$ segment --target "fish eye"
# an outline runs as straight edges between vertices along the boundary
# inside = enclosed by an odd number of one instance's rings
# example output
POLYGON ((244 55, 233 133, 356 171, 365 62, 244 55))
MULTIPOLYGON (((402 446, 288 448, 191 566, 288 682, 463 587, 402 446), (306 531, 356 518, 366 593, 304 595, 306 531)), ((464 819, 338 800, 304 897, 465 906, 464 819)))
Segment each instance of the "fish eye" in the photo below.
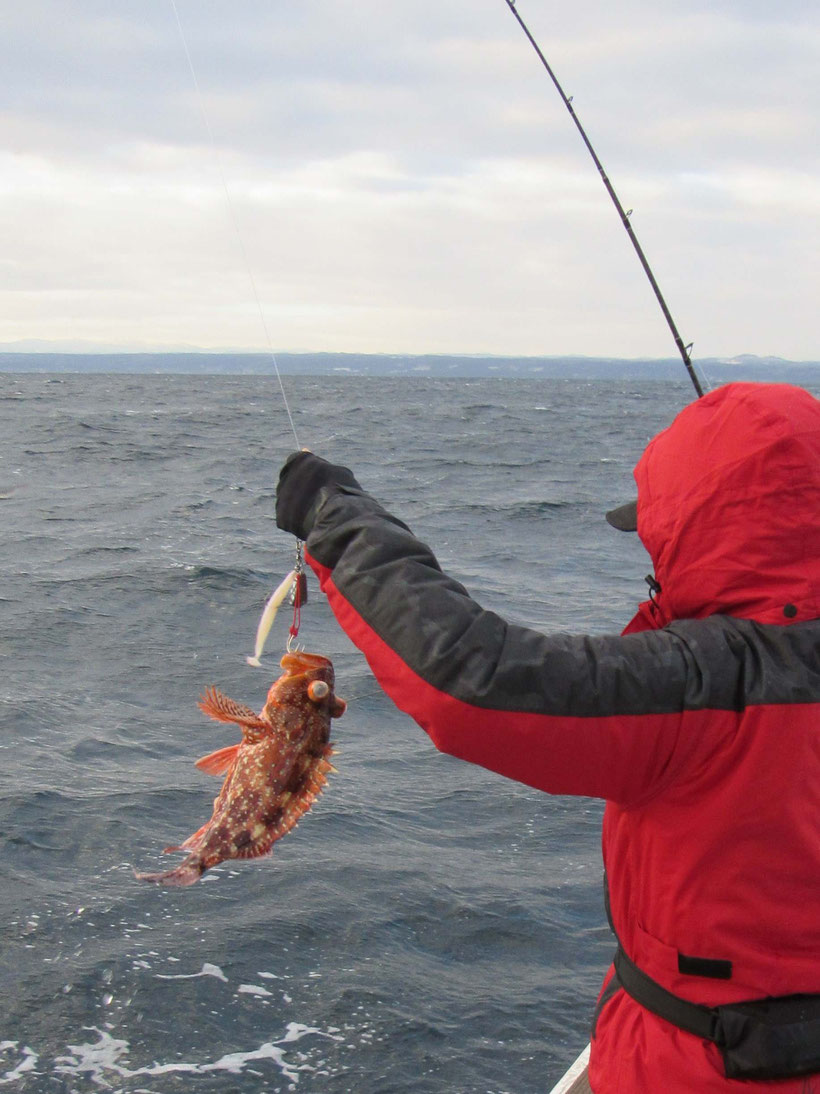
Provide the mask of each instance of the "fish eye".
POLYGON ((319 680, 315 680, 310 683, 307 689, 307 694, 309 699, 314 702, 318 702, 326 698, 330 692, 330 687, 325 681, 319 680))

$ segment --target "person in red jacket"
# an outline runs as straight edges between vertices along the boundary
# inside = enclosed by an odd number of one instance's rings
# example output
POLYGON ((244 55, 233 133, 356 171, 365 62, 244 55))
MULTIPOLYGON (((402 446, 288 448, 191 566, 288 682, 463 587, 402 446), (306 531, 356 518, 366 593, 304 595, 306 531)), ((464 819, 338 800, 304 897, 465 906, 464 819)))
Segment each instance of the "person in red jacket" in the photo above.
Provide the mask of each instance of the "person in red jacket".
POLYGON ((439 749, 548 792, 604 798, 603 846, 609 914, 619 947, 602 989, 594 1020, 589 1078, 594 1094, 709 1094, 754 1086, 786 1092, 820 1091, 820 402, 806 391, 789 385, 735 383, 714 391, 685 408, 648 446, 636 468, 637 503, 608 514, 612 523, 637 530, 655 565, 653 594, 621 636, 547 635, 510 624, 477 604, 460 584, 442 572, 431 551, 361 488, 352 473, 307 452, 291 455, 280 474, 276 523, 305 541, 306 554, 340 624, 365 655, 386 694, 421 725, 439 749))

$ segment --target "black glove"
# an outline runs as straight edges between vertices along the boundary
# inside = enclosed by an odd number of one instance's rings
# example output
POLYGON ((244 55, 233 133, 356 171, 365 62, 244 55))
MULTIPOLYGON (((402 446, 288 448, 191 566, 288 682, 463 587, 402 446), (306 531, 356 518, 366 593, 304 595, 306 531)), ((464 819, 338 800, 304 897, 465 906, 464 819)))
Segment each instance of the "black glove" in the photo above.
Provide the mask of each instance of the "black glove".
POLYGON ((310 452, 301 451, 290 454, 280 471, 276 499, 276 523, 279 528, 293 534, 302 541, 306 539, 313 525, 320 490, 326 486, 348 488, 362 493, 361 487, 349 469, 340 465, 334 465, 310 452))

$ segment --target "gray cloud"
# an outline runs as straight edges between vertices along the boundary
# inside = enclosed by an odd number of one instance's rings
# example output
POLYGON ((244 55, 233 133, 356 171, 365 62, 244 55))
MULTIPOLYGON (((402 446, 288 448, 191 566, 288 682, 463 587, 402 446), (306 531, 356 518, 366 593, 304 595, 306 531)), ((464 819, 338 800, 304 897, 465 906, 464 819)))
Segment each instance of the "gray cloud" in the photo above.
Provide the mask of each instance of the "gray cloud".
MULTIPOLYGON (((669 339, 620 226, 565 110, 502 0, 397 3, 176 0, 242 239, 279 348, 649 353, 670 353, 669 339)), ((519 0, 519 7, 561 78, 625 203, 682 327, 703 354, 747 351, 817 358, 817 56, 820 37, 816 7, 799 1, 653 4, 646 0, 566 6, 519 0)), ((80 5, 31 0, 6 14, 2 44, 0 219, 6 256, 0 267, 0 341, 36 337, 258 345, 243 267, 171 5, 86 0, 80 5)))

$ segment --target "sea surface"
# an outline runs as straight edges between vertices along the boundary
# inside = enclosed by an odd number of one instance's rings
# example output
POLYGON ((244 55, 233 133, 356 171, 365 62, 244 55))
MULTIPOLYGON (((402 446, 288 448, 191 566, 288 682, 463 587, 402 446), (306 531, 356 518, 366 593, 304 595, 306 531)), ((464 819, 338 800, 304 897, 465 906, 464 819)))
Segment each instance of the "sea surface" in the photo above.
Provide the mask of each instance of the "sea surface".
MULTIPOLYGON (((160 851, 206 821, 218 782, 194 769, 194 759, 235 739, 235 729, 204 719, 195 702, 210 683, 258 710, 284 650, 288 618, 277 619, 263 671, 246 665, 262 604, 293 563, 294 541, 274 526, 274 494, 279 465, 296 445, 276 379, 254 376, 0 374, 0 712, 0 1086, 12 1092, 285 1092, 304 1094, 528 1094, 548 1090, 585 1044, 595 996, 613 948, 601 903, 600 801, 542 794, 437 753, 421 730, 382 695, 363 658, 338 628, 312 577, 300 637, 308 648, 332 657, 348 712, 334 727, 338 771, 313 809, 266 860, 219 866, 188 890, 167 890, 136 881, 132 872, 168 865, 160 851)), ((687 382, 300 377, 283 378, 299 443, 353 468, 364 486, 411 525, 482 604, 535 629, 601 633, 619 631, 645 594, 650 563, 637 539, 608 528, 603 511, 634 496, 631 470, 645 443, 693 396, 687 382)))

